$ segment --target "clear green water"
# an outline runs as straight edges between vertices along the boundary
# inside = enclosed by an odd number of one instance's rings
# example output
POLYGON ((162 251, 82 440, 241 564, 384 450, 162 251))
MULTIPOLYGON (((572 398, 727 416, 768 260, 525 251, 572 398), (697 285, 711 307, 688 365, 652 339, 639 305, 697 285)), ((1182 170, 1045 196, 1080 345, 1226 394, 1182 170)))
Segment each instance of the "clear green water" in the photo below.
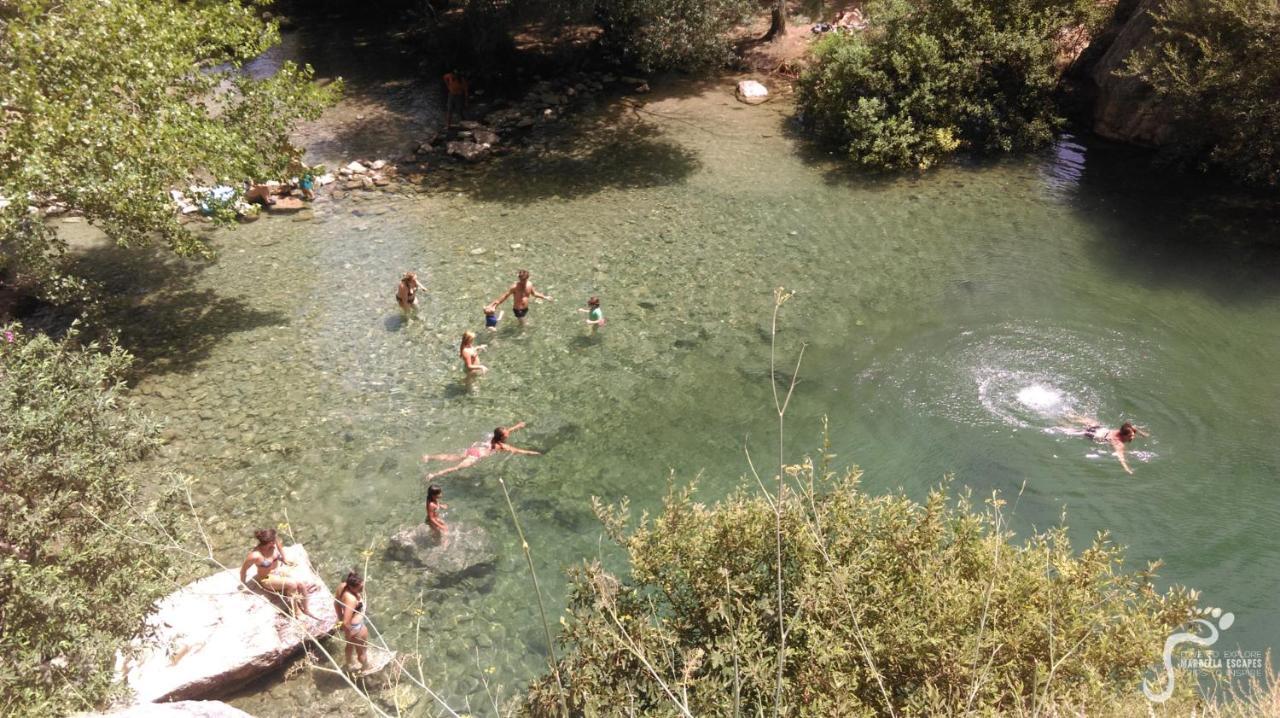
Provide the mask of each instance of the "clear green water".
MULTIPOLYGON (((1198 188, 1175 185, 1107 149, 1064 143, 1039 157, 882 182, 850 178, 787 135, 785 103, 748 108, 732 101, 727 83, 645 98, 644 110, 592 113, 541 157, 508 161, 451 181, 452 191, 319 204, 313 222, 273 218, 213 236, 220 259, 201 268, 168 263, 114 277, 119 289, 145 298, 123 319, 129 344, 148 362, 136 392, 168 422, 174 439, 159 462, 199 476, 198 500, 225 563, 240 561, 254 528, 288 520, 325 575, 336 578, 395 530, 422 520, 422 453, 459 450, 499 423, 529 422, 513 443, 545 450, 546 456, 498 458, 444 480, 449 521, 486 527, 500 548, 494 577, 425 591, 420 574, 375 552, 369 566, 373 619, 395 647, 412 650, 416 596, 425 598, 424 662, 434 686, 456 707, 487 705, 481 677, 515 690, 540 668, 543 642, 529 582, 497 480, 508 481, 552 608, 562 605, 564 568, 605 552, 589 497, 655 508, 672 470, 681 482, 701 473, 706 498, 724 495, 747 471, 744 448, 764 458, 775 444, 768 370, 768 319, 775 285, 798 292, 782 311, 781 357, 808 344, 788 426, 792 459, 816 447, 825 415, 839 460, 864 466, 868 491, 902 488, 918 497, 949 472, 978 493, 1008 492, 1019 530, 1052 525, 1065 506, 1077 542, 1108 528, 1137 566, 1162 557, 1162 579, 1200 588, 1206 604, 1233 610, 1237 621, 1220 646, 1257 650, 1280 646, 1275 597, 1280 586, 1280 449, 1274 437, 1280 414, 1280 255, 1275 222, 1198 188), (484 358, 493 371, 468 387, 462 382, 455 344, 463 329, 482 329, 481 304, 500 293, 521 266, 558 301, 536 305, 523 332, 508 317, 484 358), (1085 441, 1044 433, 1068 404, 1113 422, 1124 416, 1151 427, 1132 478, 1085 441), (396 278, 417 268, 430 290, 418 321, 403 323, 392 299, 396 278), (591 293, 601 295, 608 326, 589 337, 576 310, 591 293)), ((344 690, 306 676, 265 682, 233 701, 248 710, 339 714, 353 709, 344 690)), ((91 259, 111 272, 110 253, 91 259)))

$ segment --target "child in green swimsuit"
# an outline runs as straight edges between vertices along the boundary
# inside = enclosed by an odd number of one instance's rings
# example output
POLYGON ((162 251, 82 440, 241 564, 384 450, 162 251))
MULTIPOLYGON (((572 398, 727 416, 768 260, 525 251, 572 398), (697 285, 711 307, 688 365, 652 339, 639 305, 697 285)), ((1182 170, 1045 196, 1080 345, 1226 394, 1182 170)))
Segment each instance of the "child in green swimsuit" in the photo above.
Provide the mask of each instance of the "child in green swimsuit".
POLYGON ((598 297, 592 295, 587 304, 587 308, 581 308, 577 311, 589 314, 585 323, 597 328, 603 326, 605 322, 600 306, 600 301, 598 297))

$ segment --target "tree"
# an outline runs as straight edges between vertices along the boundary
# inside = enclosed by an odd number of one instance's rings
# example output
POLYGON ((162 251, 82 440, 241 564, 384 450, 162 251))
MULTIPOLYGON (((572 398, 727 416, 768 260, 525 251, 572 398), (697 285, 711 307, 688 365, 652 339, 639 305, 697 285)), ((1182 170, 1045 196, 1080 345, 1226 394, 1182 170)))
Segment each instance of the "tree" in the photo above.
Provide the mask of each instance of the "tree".
MULTIPOLYGON (((633 525, 626 507, 596 507, 608 535, 624 550, 629 572, 617 576, 593 561, 573 571, 558 674, 572 715, 604 715, 622 710, 638 715, 1129 715, 1147 710, 1139 688, 1144 670, 1159 663, 1166 637, 1193 615, 1194 594, 1179 588, 1159 593, 1151 570, 1124 572, 1122 552, 1103 535, 1078 554, 1071 549, 1064 526, 1016 540, 1005 524, 1000 500, 994 496, 979 510, 963 495, 953 502, 943 487, 919 504, 897 493, 875 497, 861 492, 856 471, 840 475, 807 462, 784 468, 787 490, 781 494, 785 604, 781 613, 775 608, 775 497, 741 491, 710 507, 695 501, 693 489, 671 489, 659 514, 633 525), (780 705, 775 700, 775 671, 781 659, 784 679, 780 705), (779 657, 778 621, 786 621, 787 655, 779 657)), ((527 716, 560 715, 560 689, 550 674, 533 683, 520 709, 527 716)), ((1182 680, 1177 701, 1189 699, 1192 681, 1182 680)))
POLYGON ((776 0, 772 3, 770 26, 765 37, 766 40, 773 40, 786 34, 786 0, 776 0))
POLYGON ((155 599, 173 588, 174 553, 165 549, 176 529, 167 491, 141 492, 128 467, 158 444, 156 426, 131 403, 123 399, 121 378, 131 359, 119 347, 90 344, 79 348, 75 332, 60 342, 12 325, 0 329, 0 516, 0 666, 0 714, 45 716, 92 708, 110 693, 115 651, 141 627, 142 616, 155 599))
POLYGON ((1165 151, 1179 163, 1203 169, 1220 169, 1247 183, 1273 187, 1280 185, 1280 42, 1280 5, 1274 0, 1167 0, 1154 11, 1154 41, 1130 55, 1126 71, 1150 83, 1174 119, 1173 135, 1165 151))
POLYGON ((727 31, 753 11, 756 5, 750 0, 598 0, 595 14, 606 30, 605 45, 623 60, 647 71, 672 69, 697 70, 721 65, 729 59, 731 52, 727 31))
POLYGON ((167 192, 171 187, 188 184, 197 175, 227 183, 282 176, 294 153, 287 141, 292 122, 315 117, 337 89, 316 87, 310 68, 287 63, 272 77, 256 79, 240 71, 242 64, 278 41, 277 28, 260 20, 252 4, 207 0, 10 0, 0 4, 0 192, 0 269, 21 275, 47 293, 57 294, 59 258, 65 249, 32 206, 53 201, 80 212, 120 244, 135 245, 159 239, 180 253, 199 253, 204 246, 179 225, 167 192))
POLYGON ((867 7, 872 24, 865 33, 829 34, 814 49, 814 63, 802 78, 798 101, 804 118, 822 139, 842 147, 853 161, 870 169, 925 168, 957 150, 1003 152, 1034 147, 1048 141, 1062 122, 1055 107, 1057 41, 1063 29, 1089 21, 1096 12, 1095 4, 1087 0, 878 0, 867 7))

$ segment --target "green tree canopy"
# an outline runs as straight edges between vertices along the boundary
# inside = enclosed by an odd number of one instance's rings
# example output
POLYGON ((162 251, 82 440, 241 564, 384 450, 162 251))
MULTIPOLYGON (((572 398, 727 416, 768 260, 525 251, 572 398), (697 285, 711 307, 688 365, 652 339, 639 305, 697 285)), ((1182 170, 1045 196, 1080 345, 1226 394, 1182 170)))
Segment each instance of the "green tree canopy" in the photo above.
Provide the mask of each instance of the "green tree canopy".
POLYGON ((1059 52, 1058 38, 1064 29, 1091 20, 1098 5, 1087 0, 875 0, 867 5, 872 24, 865 33, 831 34, 814 48, 814 65, 801 79, 799 103, 804 116, 822 138, 843 148, 854 162, 871 169, 925 168, 958 149, 986 152, 1030 148, 1047 141, 1060 123, 1053 97, 1059 77, 1054 65, 1059 52))
POLYGON ((158 443, 154 425, 122 396, 121 377, 131 358, 116 346, 77 346, 75 333, 62 342, 29 333, 11 324, 0 332, 0 535, 0 714, 45 716, 89 709, 109 693, 115 652, 141 628, 141 619, 154 599, 173 588, 174 552, 166 549, 175 527, 167 492, 143 494, 125 468, 158 443))
POLYGON ((202 247, 177 221, 166 190, 200 176, 228 182, 281 176, 293 154, 286 137, 296 119, 316 117, 334 91, 315 86, 311 69, 287 63, 273 77, 252 78, 240 71, 241 65, 279 40, 276 27, 259 19, 254 4, 222 0, 3 0, 0 9, 0 192, 8 204, 0 212, 0 263, 10 263, 41 281, 53 275, 61 248, 43 221, 27 207, 55 200, 81 212, 121 244, 140 244, 158 238, 181 252, 198 252, 202 247))
POLYGON ((1166 0, 1155 12, 1155 42, 1133 53, 1126 69, 1150 83, 1174 118, 1175 126, 1169 152, 1179 161, 1196 167, 1221 169, 1248 183, 1274 187, 1280 183, 1280 3, 1275 0, 1166 0))
MULTIPOLYGON (((1194 596, 1183 589, 1157 592, 1150 571, 1125 572, 1122 552, 1102 535, 1080 553, 1073 551, 1063 526, 1016 541, 1004 521, 999 499, 977 509, 964 497, 954 502, 940 489, 920 504, 897 493, 874 497, 859 490, 857 474, 838 476, 807 464, 788 467, 780 505, 774 497, 742 491, 711 507, 696 502, 690 490, 672 490, 658 515, 630 526, 625 509, 598 509, 608 534, 625 550, 630 575, 614 575, 595 562, 574 571, 558 669, 572 715, 629 715, 774 715, 778 661, 783 660, 780 714, 814 716, 1049 715, 1132 715, 1147 709, 1139 689, 1144 670, 1159 663, 1166 636, 1192 616, 1194 596), (781 509, 783 602, 780 620, 776 599, 775 504, 781 509), (779 656, 779 620, 787 630, 786 656, 779 656)), ((554 675, 534 683, 521 709, 528 716, 559 716, 561 695, 554 675)), ((1190 695, 1192 681, 1183 680, 1179 701, 1190 695)))

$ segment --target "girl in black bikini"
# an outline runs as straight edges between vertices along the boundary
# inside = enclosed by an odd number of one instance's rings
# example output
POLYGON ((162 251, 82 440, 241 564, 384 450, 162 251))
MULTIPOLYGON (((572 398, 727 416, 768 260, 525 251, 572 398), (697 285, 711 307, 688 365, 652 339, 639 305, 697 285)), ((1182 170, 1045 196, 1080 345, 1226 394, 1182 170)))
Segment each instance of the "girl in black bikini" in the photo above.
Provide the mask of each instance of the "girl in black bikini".
POLYGON ((1126 460, 1125 455, 1126 444, 1130 443, 1140 434, 1145 437, 1150 436, 1147 432, 1126 421, 1118 429, 1110 429, 1105 427, 1095 418, 1071 414, 1067 418, 1076 425, 1084 428, 1068 427, 1063 427, 1063 431, 1090 439, 1096 443, 1111 446, 1114 454, 1126 472, 1131 475, 1134 473, 1126 460))
POLYGON ((356 571, 350 571, 335 592, 335 607, 346 642, 345 655, 346 666, 349 671, 353 669, 353 655, 358 655, 360 669, 364 670, 368 668, 367 645, 369 632, 365 622, 365 609, 363 599, 364 580, 356 571))

